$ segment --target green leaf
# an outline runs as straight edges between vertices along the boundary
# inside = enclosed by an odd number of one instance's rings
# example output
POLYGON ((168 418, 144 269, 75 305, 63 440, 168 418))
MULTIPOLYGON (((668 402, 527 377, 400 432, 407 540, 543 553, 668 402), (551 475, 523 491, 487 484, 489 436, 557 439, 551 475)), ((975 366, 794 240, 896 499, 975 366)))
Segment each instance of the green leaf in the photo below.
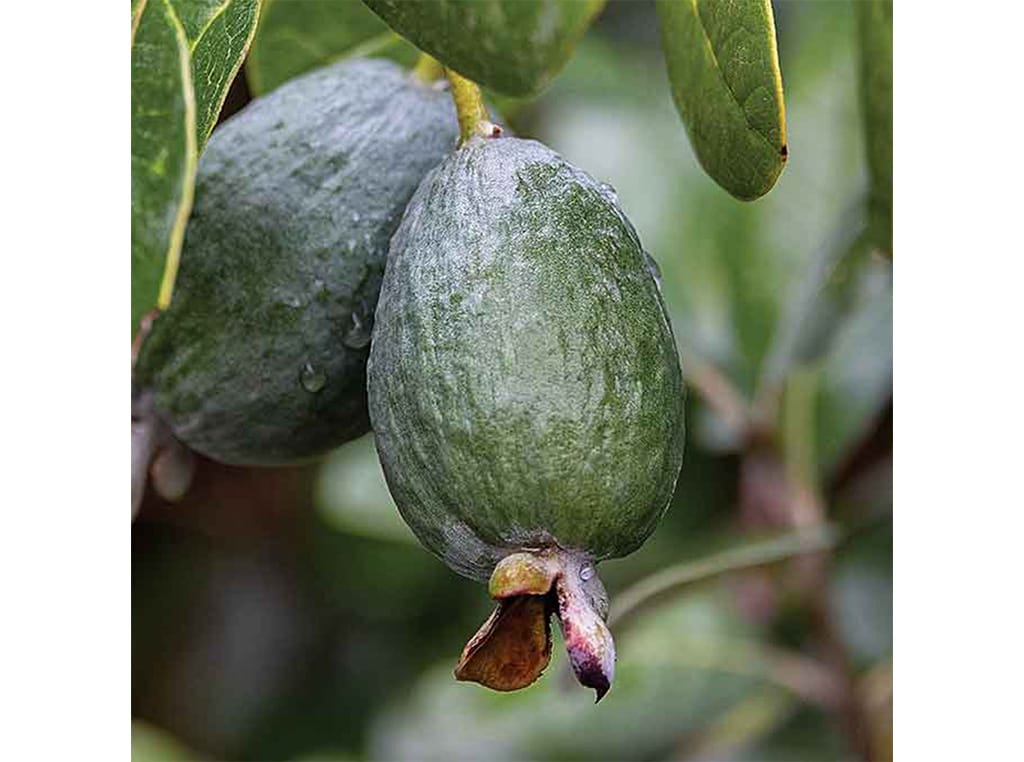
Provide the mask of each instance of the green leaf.
POLYGON ((132 39, 134 39, 134 35, 141 12, 144 6, 144 0, 132 0, 131 5, 132 27, 132 39))
POLYGON ((892 110, 893 97, 892 87, 893 25, 891 0, 859 0, 854 3, 857 11, 861 59, 861 94, 865 126, 867 155, 871 178, 869 218, 869 234, 873 243, 892 256, 892 135, 893 131, 892 110))
POLYGON ((359 0, 265 0, 260 25, 245 68, 252 93, 259 95, 274 89, 289 79, 314 68, 351 56, 386 57, 408 66, 415 62, 419 51, 394 32, 359 0))
POLYGON ((604 0, 426 0, 364 0, 368 6, 395 30, 446 66, 482 86, 506 95, 525 96, 540 92, 565 65, 591 22, 604 6, 604 0))
POLYGON ((132 194, 132 334, 136 331, 142 316, 155 306, 169 302, 185 227, 191 207, 197 156, 195 110, 188 42, 182 24, 169 0, 148 0, 139 10, 132 38, 132 194))
POLYGON ((213 129, 231 83, 241 66, 256 30, 260 6, 259 0, 175 0, 175 6, 178 11, 189 42, 196 106, 197 142, 201 150, 213 129))
POLYGON ((731 194, 743 200, 752 200, 770 191, 780 174, 788 156, 782 84, 776 45, 773 14, 769 0, 657 0, 663 44, 673 95, 698 159, 707 173, 731 194))
POLYGON ((260 0, 135 0, 132 13, 132 334, 137 330, 141 317, 154 307, 164 308, 170 303, 184 231, 191 208, 196 161, 215 124, 230 85, 240 67, 256 29, 260 0))

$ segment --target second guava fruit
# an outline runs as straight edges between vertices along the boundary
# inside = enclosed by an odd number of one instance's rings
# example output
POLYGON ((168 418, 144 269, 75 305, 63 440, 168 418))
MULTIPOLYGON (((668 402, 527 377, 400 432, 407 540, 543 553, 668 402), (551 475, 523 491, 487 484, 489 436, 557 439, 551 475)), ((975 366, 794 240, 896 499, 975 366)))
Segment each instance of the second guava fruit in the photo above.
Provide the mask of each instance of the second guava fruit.
POLYGON ((134 395, 188 447, 223 463, 248 465, 286 464, 314 457, 368 430, 365 372, 374 312, 390 239, 413 192, 424 175, 455 147, 459 129, 448 93, 386 60, 356 60, 338 63, 297 78, 255 101, 215 130, 199 162, 193 210, 187 228, 175 292, 169 308, 157 318, 142 345, 133 374, 134 395))

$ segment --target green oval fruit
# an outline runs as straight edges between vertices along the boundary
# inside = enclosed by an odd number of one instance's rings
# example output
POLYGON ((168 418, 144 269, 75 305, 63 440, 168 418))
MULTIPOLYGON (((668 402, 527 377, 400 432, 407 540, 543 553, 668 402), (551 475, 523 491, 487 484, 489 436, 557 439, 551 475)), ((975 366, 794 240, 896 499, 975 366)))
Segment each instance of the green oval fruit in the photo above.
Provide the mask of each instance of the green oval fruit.
POLYGON ((468 2, 464 0, 364 0, 368 6, 396 31, 447 66, 476 82, 508 95, 528 95, 538 92, 563 68, 589 24, 604 5, 604 0, 483 0, 468 2))
POLYGON ((384 470, 403 515, 423 542, 456 569, 472 578, 487 579, 499 558, 516 549, 554 544, 584 551, 596 560, 629 554, 647 538, 669 501, 681 463, 683 394, 680 366, 668 318, 636 233, 605 185, 601 185, 539 143, 514 138, 472 139, 427 176, 414 197, 394 238, 377 312, 369 373, 370 409, 384 470))
MULTIPOLYGON (((539 143, 511 138, 471 138, 422 181, 393 239, 377 312, 368 373, 371 418, 386 479, 401 513, 421 541, 457 572, 482 580, 491 576, 492 596, 510 600, 468 646, 459 675, 506 691, 534 680, 547 658, 530 661, 509 681, 508 648, 492 654, 503 630, 532 631, 542 643, 536 617, 547 610, 540 603, 530 608, 511 600, 557 588, 559 615, 573 656, 569 628, 594 634, 603 591, 591 564, 634 551, 650 535, 670 500, 681 464, 683 447, 683 383, 671 326, 641 244, 611 191, 539 143), (521 559, 499 574, 494 567, 510 558, 521 559), (514 582, 538 577, 544 584, 514 582)), ((581 681, 603 693, 610 681, 610 635, 598 678, 583 676, 590 667, 573 662, 581 681)), ((582 647, 585 659, 593 657, 593 640, 582 647)))
POLYGON ((135 388, 151 394, 155 413, 190 448, 229 464, 280 464, 313 457, 367 431, 365 368, 373 316, 389 242, 407 202, 423 176, 454 148, 459 129, 449 96, 388 61, 351 60, 305 75, 254 101, 215 131, 199 163, 194 206, 186 234, 175 293, 169 309, 157 318, 142 347, 133 377, 135 388))

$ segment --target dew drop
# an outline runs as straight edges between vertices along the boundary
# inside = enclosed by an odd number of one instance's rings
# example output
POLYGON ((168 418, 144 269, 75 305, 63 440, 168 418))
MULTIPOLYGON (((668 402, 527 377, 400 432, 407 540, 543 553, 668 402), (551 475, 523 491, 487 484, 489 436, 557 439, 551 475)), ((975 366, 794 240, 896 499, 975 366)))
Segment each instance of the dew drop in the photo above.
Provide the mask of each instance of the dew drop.
POLYGON ((600 192, 610 201, 617 204, 619 203, 619 199, 616 190, 611 184, 602 182, 599 186, 600 192))
POLYGON ((662 273, 660 267, 656 261, 651 255, 644 251, 644 257, 646 266, 649 272, 655 281, 659 291, 660 292, 662 288, 662 273))
POLYGON ((589 565, 584 565, 579 572, 581 580, 586 581, 590 580, 595 575, 595 570, 593 566, 589 565))
POLYGON ((314 367, 310 362, 306 362, 301 368, 299 376, 300 383, 305 390, 311 393, 316 393, 322 390, 326 383, 326 376, 324 372, 314 367))
POLYGON ((370 329, 365 325, 357 312, 353 312, 351 317, 352 323, 343 338, 343 343, 347 346, 353 349, 363 349, 370 343, 371 335, 370 329))

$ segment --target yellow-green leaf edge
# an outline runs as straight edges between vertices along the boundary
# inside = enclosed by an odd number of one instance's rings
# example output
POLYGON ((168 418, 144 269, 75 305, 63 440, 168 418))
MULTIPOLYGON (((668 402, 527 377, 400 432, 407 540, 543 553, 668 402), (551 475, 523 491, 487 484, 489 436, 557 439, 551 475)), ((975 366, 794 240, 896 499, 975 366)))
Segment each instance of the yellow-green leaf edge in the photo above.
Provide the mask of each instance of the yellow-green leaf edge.
POLYGON ((207 33, 216 21, 220 19, 227 10, 233 6, 243 5, 245 9, 252 8, 253 18, 249 25, 245 39, 225 77, 223 86, 219 88, 216 100, 208 111, 197 124, 197 139, 200 152, 211 134, 227 96, 229 87, 241 68, 252 45, 254 39, 265 0, 225 0, 206 22, 203 29, 190 44, 190 59, 195 67, 195 51, 203 42, 207 33))
MULTIPOLYGON (((165 309, 170 303, 179 264, 185 229, 192 206, 196 168, 199 154, 212 131, 227 95, 229 87, 243 64, 256 32, 261 6, 260 0, 224 0, 205 21, 203 27, 193 40, 189 40, 172 0, 135 0, 132 5, 132 19, 131 42, 134 49, 136 32, 149 3, 159 3, 174 28, 178 52, 185 118, 186 161, 182 175, 176 215, 168 236, 163 271, 155 301, 156 308, 165 309), (205 40, 207 32, 232 8, 240 8, 242 12, 251 12, 252 16, 244 41, 222 80, 214 91, 214 100, 199 114, 194 82, 195 52, 205 40)), ((132 330, 134 334, 143 315, 153 307, 153 303, 142 306, 133 294, 132 317, 132 330)))

